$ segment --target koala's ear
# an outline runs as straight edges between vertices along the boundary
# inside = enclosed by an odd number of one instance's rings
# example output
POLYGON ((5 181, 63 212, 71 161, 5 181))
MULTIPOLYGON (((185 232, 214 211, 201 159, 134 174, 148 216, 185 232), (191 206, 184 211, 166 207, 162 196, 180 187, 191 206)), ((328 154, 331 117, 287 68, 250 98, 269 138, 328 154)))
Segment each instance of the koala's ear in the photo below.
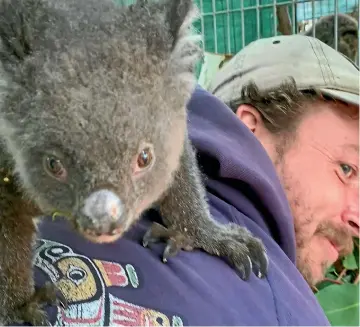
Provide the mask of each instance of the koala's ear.
POLYGON ((170 29, 170 33, 174 41, 173 45, 175 45, 178 40, 183 36, 186 36, 191 25, 196 17, 198 13, 196 8, 193 3, 193 0, 168 0, 166 6, 166 20, 170 29))
POLYGON ((25 1, 13 0, 2 0, 0 3, 0 59, 3 64, 15 64, 24 60, 26 56, 31 53, 31 39, 30 30, 31 26, 28 24, 29 18, 26 9, 25 1))
POLYGON ((52 22, 49 12, 44 1, 40 0, 0 0, 0 61, 8 70, 16 70, 19 65, 29 56, 44 46, 48 47, 50 39, 47 35, 48 29, 52 22))
POLYGON ((199 17, 199 11, 192 0, 166 0, 166 22, 173 40, 172 49, 172 59, 178 73, 193 73, 195 69, 195 65, 202 55, 202 50, 200 44, 202 38, 200 34, 195 33, 193 26, 194 21, 199 17))

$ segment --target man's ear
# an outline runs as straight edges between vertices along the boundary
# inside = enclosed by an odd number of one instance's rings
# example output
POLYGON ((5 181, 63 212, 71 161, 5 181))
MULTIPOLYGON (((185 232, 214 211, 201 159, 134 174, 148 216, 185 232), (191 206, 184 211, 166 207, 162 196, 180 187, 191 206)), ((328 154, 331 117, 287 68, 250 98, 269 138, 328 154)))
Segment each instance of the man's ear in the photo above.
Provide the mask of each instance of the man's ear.
POLYGON ((255 133, 259 131, 257 130, 263 126, 263 121, 261 116, 257 109, 250 105, 245 104, 241 104, 238 108, 235 113, 240 120, 255 134, 255 133))

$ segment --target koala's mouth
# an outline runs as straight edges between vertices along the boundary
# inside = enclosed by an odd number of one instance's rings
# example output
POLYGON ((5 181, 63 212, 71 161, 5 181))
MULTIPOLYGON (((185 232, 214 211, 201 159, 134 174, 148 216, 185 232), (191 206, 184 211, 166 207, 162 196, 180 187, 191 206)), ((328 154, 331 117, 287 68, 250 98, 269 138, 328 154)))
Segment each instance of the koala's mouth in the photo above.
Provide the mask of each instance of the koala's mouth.
POLYGON ((110 242, 121 237, 127 228, 126 220, 124 216, 119 217, 115 217, 107 215, 97 215, 93 213, 92 215, 85 215, 83 211, 79 211, 77 215, 72 218, 71 219, 76 231, 86 238, 92 241, 100 243, 110 242))
POLYGON ((106 217, 102 217, 102 219, 94 219, 94 217, 89 217, 82 214, 78 214, 72 216, 69 220, 72 224, 74 229, 81 235, 92 242, 99 243, 110 243, 115 241, 121 237, 125 232, 127 228, 126 224, 121 221, 111 221, 106 217))
POLYGON ((111 233, 106 233, 102 234, 98 232, 91 230, 85 230, 81 231, 81 233, 84 237, 92 242, 97 243, 111 243, 115 241, 120 238, 123 234, 124 233, 124 229, 122 228, 119 228, 112 230, 111 233))
POLYGON ((70 222, 74 230, 84 237, 92 242, 99 243, 110 243, 115 241, 121 237, 127 229, 126 224, 119 221, 112 221, 109 225, 109 220, 107 216, 102 219, 94 219, 90 217, 79 214, 70 214, 60 211, 56 211, 51 214, 53 220, 60 219, 64 218, 70 222))

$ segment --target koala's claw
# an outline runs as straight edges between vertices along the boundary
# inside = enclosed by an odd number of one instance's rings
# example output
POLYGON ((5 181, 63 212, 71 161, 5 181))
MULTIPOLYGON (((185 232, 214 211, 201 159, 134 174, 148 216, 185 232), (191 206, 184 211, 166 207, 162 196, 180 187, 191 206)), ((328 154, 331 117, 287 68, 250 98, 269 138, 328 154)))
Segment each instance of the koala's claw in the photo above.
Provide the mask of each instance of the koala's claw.
POLYGON ((167 229, 163 226, 159 224, 154 222, 149 229, 148 229, 143 238, 143 246, 146 247, 151 243, 157 243, 170 237, 170 234, 168 229, 167 229))
POLYGON ((61 306, 65 311, 68 307, 68 303, 66 299, 62 293, 60 292, 57 293, 56 301, 56 305, 61 306))
POLYGON ((262 278, 266 276, 268 269, 268 259, 265 248, 261 240, 251 235, 247 229, 236 224, 227 224, 218 230, 214 230, 210 233, 206 233, 206 237, 197 239, 196 246, 203 249, 209 253, 226 258, 236 269, 240 277, 244 280, 247 280, 250 276, 252 270, 258 278, 262 278))
POLYGON ((183 247, 184 246, 186 246, 181 243, 181 241, 178 241, 174 238, 169 238, 171 239, 167 240, 167 244, 163 253, 163 257, 162 261, 165 263, 167 262, 170 257, 172 257, 176 256, 183 247))
POLYGON ((252 264, 251 267, 255 275, 259 278, 264 278, 268 271, 268 267, 269 263, 267 253, 266 255, 266 250, 261 240, 253 236, 244 228, 238 225, 231 224, 231 232, 235 233, 234 237, 238 242, 246 245, 248 253, 248 258, 252 264), (245 238, 244 236, 247 232, 247 236, 245 238))
POLYGON ((253 268, 252 262, 249 256, 247 255, 243 256, 245 257, 240 258, 240 260, 230 260, 235 267, 237 272, 241 279, 246 280, 250 277, 251 272, 253 268))
POLYGON ((168 260, 168 258, 176 256, 181 249, 188 251, 190 251, 194 248, 193 243, 185 234, 178 231, 169 229, 155 222, 154 222, 144 235, 143 240, 143 246, 146 247, 151 243, 155 243, 163 241, 166 241, 167 244, 164 250, 162 260, 165 264, 168 260))

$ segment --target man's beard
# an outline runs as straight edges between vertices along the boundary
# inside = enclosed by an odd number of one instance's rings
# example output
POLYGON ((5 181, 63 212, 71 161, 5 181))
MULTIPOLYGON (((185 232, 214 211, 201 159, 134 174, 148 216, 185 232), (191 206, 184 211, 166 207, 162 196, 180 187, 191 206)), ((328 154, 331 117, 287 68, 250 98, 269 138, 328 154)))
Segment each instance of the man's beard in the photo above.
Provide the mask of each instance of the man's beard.
MULTIPOLYGON (((320 237, 328 239, 339 251, 339 258, 352 252, 353 248, 353 240, 350 232, 345 226, 341 226, 330 220, 320 222, 316 229, 312 234, 308 235, 309 227, 316 219, 313 214, 311 209, 306 203, 304 195, 304 189, 300 187, 299 178, 302 176, 295 176, 286 169, 286 154, 290 146, 285 144, 276 148, 277 157, 274 163, 281 182, 285 190, 293 216, 294 222, 296 246, 296 252, 297 256, 296 263, 298 269, 306 281, 311 287, 316 285, 320 280, 314 276, 312 266, 320 263, 315 263, 307 251, 307 247, 313 237, 320 237)), ((323 273, 321 278, 323 279, 327 270, 332 263, 324 260, 321 264, 323 273)))
POLYGON ((328 239, 339 251, 339 257, 342 257, 352 252, 353 248, 353 242, 349 230, 345 227, 339 226, 331 221, 325 221, 319 224, 315 232, 309 238, 301 234, 301 230, 306 230, 306 222, 302 224, 297 223, 296 219, 294 216, 295 224, 296 250, 297 254, 297 267, 300 272, 309 285, 310 286, 314 286, 324 278, 327 270, 332 263, 327 261, 321 263, 323 275, 322 274, 322 279, 315 279, 312 273, 312 269, 311 269, 313 262, 310 255, 301 255, 306 252, 306 246, 309 242, 310 238, 318 236, 328 239))

